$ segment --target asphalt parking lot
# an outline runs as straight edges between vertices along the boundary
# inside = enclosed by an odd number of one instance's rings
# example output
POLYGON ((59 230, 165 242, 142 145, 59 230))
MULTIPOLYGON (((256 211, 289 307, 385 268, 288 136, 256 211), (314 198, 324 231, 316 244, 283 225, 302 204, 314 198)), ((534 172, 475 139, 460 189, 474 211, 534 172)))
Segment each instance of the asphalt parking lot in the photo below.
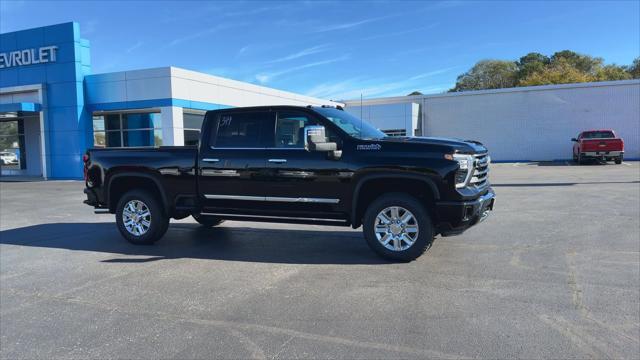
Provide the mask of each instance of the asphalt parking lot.
POLYGON ((464 358, 640 358, 640 166, 635 162, 617 165, 567 166, 563 164, 493 164, 491 178, 498 197, 494 213, 488 220, 459 237, 437 238, 429 251, 418 260, 404 265, 381 260, 368 249, 359 229, 313 226, 229 222, 207 231, 190 219, 174 221, 166 236, 155 246, 133 246, 121 239, 110 215, 96 215, 83 203, 82 182, 0 182, 0 356, 6 358, 464 358))

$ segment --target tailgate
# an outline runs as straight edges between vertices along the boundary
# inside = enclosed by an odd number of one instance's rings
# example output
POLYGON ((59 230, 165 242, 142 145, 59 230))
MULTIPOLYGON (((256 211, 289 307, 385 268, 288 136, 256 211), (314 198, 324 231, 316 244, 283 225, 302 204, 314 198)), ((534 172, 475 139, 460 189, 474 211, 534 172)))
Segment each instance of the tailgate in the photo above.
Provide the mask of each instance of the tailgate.
POLYGON ((623 151, 623 144, 621 139, 616 138, 614 139, 582 139, 581 150, 582 152, 601 151, 623 151))

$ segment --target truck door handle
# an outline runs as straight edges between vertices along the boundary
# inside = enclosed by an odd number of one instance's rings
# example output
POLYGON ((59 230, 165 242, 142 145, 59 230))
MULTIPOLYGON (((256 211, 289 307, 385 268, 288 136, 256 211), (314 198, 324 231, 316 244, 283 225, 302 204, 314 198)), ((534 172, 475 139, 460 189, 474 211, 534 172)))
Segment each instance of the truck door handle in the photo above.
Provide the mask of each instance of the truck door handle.
POLYGON ((202 160, 203 162, 207 162, 216 163, 220 161, 219 159, 215 158, 203 158, 202 160))
POLYGON ((288 161, 285 159, 268 159, 268 162, 273 163, 285 163, 288 161))

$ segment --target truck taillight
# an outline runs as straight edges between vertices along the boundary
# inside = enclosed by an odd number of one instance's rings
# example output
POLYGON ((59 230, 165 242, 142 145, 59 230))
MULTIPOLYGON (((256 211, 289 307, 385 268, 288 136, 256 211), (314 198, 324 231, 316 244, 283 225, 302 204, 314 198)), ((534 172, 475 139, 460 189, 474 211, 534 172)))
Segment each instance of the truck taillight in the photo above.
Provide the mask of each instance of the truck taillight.
POLYGON ((87 180, 88 176, 88 167, 89 155, 85 153, 82 158, 83 162, 83 177, 86 182, 87 180))

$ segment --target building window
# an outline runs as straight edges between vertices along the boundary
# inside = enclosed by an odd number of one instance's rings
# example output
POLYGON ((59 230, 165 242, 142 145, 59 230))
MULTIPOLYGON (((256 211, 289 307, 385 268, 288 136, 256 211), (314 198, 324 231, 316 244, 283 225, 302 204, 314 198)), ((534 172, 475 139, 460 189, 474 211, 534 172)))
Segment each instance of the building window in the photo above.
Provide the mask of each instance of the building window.
POLYGON ((161 116, 160 113, 146 112, 127 112, 123 113, 97 113, 93 115, 94 147, 153 147, 162 146, 161 116))
POLYGON ((203 123, 205 112, 200 112, 190 111, 183 113, 184 145, 187 146, 197 146, 199 142, 201 129, 203 123))
POLYGON ((406 136, 406 130, 404 129, 391 129, 389 130, 381 130, 388 136, 392 136, 390 137, 399 136, 406 136))

